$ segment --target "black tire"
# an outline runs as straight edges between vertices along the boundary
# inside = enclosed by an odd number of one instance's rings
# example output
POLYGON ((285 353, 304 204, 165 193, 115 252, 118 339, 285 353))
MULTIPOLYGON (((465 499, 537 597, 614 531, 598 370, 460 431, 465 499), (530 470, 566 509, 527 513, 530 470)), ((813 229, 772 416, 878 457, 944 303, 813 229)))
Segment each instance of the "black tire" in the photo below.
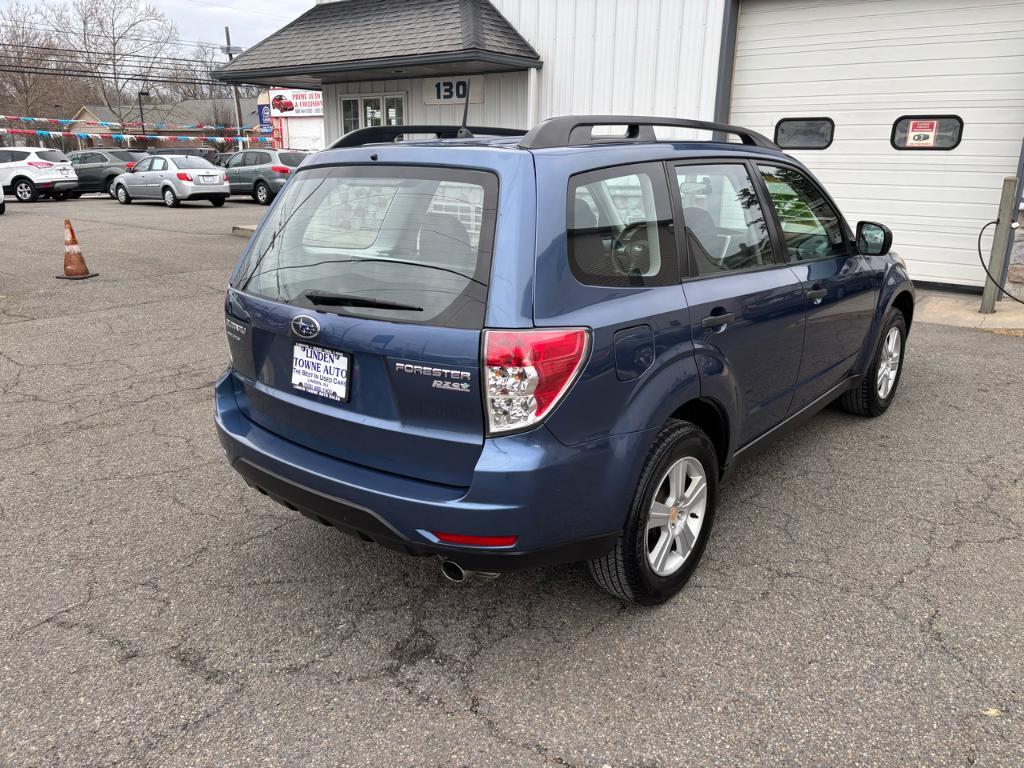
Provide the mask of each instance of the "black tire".
POLYGON ((217 208, 223 207, 226 201, 226 198, 221 197, 217 198, 210 199, 212 205, 217 208))
POLYGON ((115 196, 113 188, 113 184, 116 177, 108 177, 104 182, 102 190, 103 193, 112 198, 116 197, 115 196))
POLYGON ((180 200, 174 191, 171 187, 167 187, 162 190, 162 198, 165 206, 173 208, 180 206, 180 200))
POLYGON ((677 593, 687 582, 701 559, 713 526, 719 476, 718 460, 715 448, 705 432, 692 423, 672 420, 659 433, 641 472, 630 511, 615 545, 607 554, 588 562, 588 569, 595 582, 606 591, 623 600, 648 605, 663 603, 677 593), (651 504, 669 468, 682 457, 695 458, 700 464, 707 482, 706 499, 703 523, 689 553, 678 570, 667 576, 661 576, 654 572, 648 560, 648 517, 651 504))
POLYGON ((18 202, 30 203, 35 202, 39 199, 39 192, 35 185, 30 179, 24 178, 18 178, 11 184, 15 198, 18 202))
POLYGON ((52 199, 56 201, 62 201, 67 199, 67 193, 62 191, 52 191, 49 196, 52 199))
POLYGON ((131 205, 132 199, 123 184, 118 184, 115 189, 114 194, 115 199, 122 205, 131 205))
POLYGON ((78 191, 65 192, 65 199, 79 199, 82 193, 78 191))
POLYGON ((885 317, 877 346, 867 371, 860 385, 844 393, 839 399, 839 405, 845 410, 853 414, 869 417, 876 417, 884 414, 895 398, 902 372, 906 354, 907 329, 905 319, 901 311, 892 307, 885 317), (900 343, 900 354, 895 379, 887 396, 883 398, 879 392, 878 380, 883 351, 889 331, 894 328, 898 330, 900 343))
POLYGON ((261 181, 256 183, 253 193, 253 196, 256 201, 262 205, 269 205, 273 199, 273 194, 268 185, 261 181))

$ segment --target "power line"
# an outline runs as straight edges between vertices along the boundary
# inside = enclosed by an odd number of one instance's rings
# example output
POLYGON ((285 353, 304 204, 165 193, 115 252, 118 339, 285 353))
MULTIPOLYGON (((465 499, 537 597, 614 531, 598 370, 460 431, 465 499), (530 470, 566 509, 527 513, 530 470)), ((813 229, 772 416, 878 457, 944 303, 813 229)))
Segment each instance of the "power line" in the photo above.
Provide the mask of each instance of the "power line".
MULTIPOLYGON (((107 57, 105 54, 78 48, 61 48, 50 46, 19 45, 0 42, 0 52, 5 48, 17 50, 32 50, 47 51, 54 55, 81 54, 96 58, 113 58, 113 56, 107 57)), ((192 64, 197 62, 195 58, 176 57, 134 53, 117 53, 116 57, 124 57, 137 58, 155 61, 164 61, 174 63, 181 63, 192 64)), ((217 64, 225 64, 228 62, 211 62, 217 64)))
MULTIPOLYGON (((221 45, 201 41, 189 40, 185 40, 178 38, 171 40, 160 38, 133 36, 132 39, 137 41, 163 43, 184 43, 200 47, 210 48, 219 50, 221 45)), ((57 28, 51 26, 28 24, 16 24, 0 21, 0 26, 16 29, 26 28, 38 31, 48 32, 52 34, 65 34, 65 32, 57 28)), ((101 37, 113 39, 118 37, 112 33, 99 31, 91 31, 90 34, 101 37)))
POLYGON ((132 64, 119 68, 109 65, 94 65, 65 60, 56 60, 43 57, 28 61, 0 53, 0 62, 8 66, 44 70, 56 74, 84 73, 104 76, 112 79, 129 76, 156 79, 166 76, 203 83, 225 84, 220 81, 199 74, 164 66, 145 68, 132 64))
MULTIPOLYGON (((18 66, 0 63, 0 72, 15 74, 28 74, 70 77, 99 80, 110 80, 114 76, 85 71, 65 70, 58 70, 24 66, 18 66)), ((122 80, 135 82, 192 85, 225 86, 223 82, 211 80, 207 81, 190 79, 132 73, 118 76, 122 80)))

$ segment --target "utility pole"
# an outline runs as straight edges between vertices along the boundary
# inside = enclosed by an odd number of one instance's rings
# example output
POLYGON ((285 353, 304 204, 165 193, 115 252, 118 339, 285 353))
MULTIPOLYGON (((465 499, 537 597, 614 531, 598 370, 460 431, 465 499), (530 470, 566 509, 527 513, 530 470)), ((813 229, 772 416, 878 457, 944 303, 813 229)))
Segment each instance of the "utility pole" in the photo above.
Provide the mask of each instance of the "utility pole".
MULTIPOLYGON (((243 136, 239 93, 237 85, 232 85, 235 110, 237 133, 238 136, 243 136)), ((229 62, 233 60, 233 56, 236 51, 240 51, 242 49, 233 48, 231 44, 230 31, 228 26, 225 26, 225 33, 226 43, 225 52, 229 58, 229 62)), ((243 142, 239 142, 238 150, 244 149, 243 142)))

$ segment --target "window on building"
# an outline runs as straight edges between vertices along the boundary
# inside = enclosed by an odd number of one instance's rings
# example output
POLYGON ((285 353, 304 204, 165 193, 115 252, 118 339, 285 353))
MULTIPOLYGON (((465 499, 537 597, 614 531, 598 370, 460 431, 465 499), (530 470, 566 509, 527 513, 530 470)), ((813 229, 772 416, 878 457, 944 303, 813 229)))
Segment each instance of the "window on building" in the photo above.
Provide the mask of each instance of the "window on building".
POLYGON ((805 175, 791 168, 761 165, 760 170, 764 179, 783 234, 789 262, 799 262, 844 256, 848 253, 842 225, 838 214, 821 192, 805 175))
POLYGON ((348 133, 360 127, 359 110, 359 100, 356 98, 344 98, 341 100, 342 112, 342 125, 343 133, 348 133))
POLYGON ((783 118, 776 123, 774 141, 782 149, 808 150, 820 150, 828 148, 833 141, 835 124, 829 117, 816 117, 814 118, 783 118))
POLYGON ((672 223, 672 214, 662 167, 656 164, 634 166, 605 169, 578 175, 570 179, 567 235, 570 267, 577 279, 586 284, 606 286, 639 287, 671 284, 679 279, 672 223))
POLYGON ((682 214, 693 273, 702 276, 769 265, 774 262, 768 226, 753 184, 743 164, 724 164, 680 165, 675 168, 682 207, 682 214))
POLYGON ((404 97, 400 96, 391 96, 385 98, 385 121, 387 125, 404 125, 404 97))
POLYGON ((891 135, 891 145, 898 150, 952 150, 960 143, 963 129, 963 120, 957 115, 931 116, 902 116, 894 122, 891 135))
POLYGON ((383 116, 382 97, 362 97, 362 109, 363 127, 368 127, 379 126, 383 124, 383 116))
POLYGON ((347 133, 360 128, 387 125, 405 125, 405 94, 373 94, 358 96, 341 96, 341 108, 342 132, 347 133))

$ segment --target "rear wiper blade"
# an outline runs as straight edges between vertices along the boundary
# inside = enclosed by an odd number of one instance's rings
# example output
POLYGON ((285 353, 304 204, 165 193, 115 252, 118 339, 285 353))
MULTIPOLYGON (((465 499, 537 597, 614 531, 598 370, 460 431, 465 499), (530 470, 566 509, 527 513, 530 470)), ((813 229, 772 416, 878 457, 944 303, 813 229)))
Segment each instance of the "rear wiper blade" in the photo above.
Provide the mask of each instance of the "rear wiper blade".
POLYGON ((301 295, 315 305, 325 307, 340 306, 399 310, 406 311, 423 311, 423 307, 403 303, 354 295, 344 294, 313 290, 306 290, 301 295))

